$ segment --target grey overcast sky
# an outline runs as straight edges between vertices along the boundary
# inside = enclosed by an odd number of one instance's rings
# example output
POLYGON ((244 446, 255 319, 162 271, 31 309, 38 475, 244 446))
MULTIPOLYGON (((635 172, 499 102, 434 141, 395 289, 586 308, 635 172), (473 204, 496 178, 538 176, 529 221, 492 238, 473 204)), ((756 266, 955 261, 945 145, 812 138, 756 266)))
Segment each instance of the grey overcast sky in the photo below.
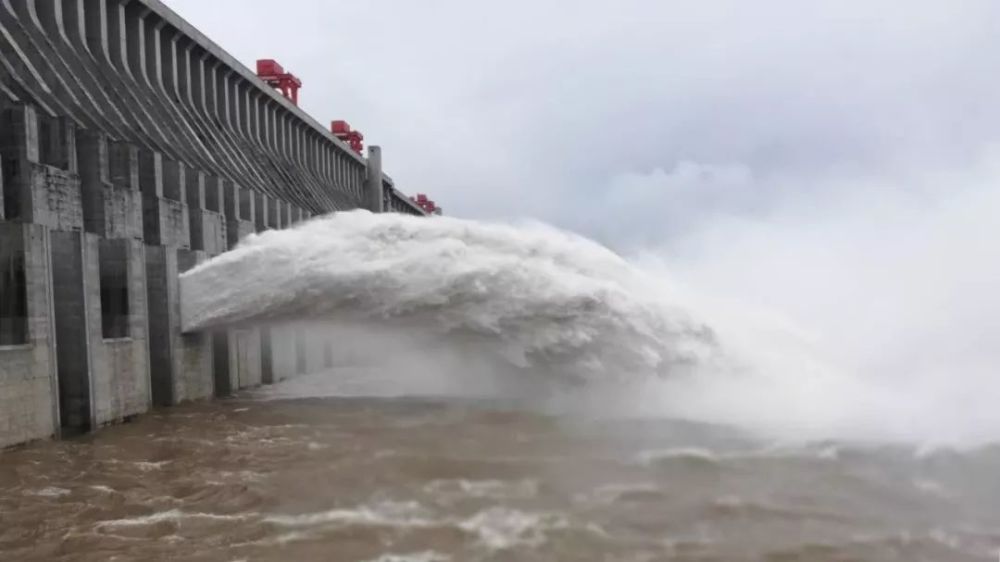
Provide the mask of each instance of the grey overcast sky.
POLYGON ((1000 136, 1000 3, 991 1, 856 0, 803 2, 799 0, 598 1, 510 0, 501 3, 460 0, 169 0, 167 4, 250 67, 257 58, 275 58, 304 81, 300 104, 320 122, 342 117, 383 148, 386 168, 405 192, 426 192, 451 214, 468 217, 534 217, 582 231, 613 245, 657 243, 685 233, 715 216, 765 216, 790 199, 822 206, 845 184, 899 184, 918 171, 960 169, 979 159, 1000 136))

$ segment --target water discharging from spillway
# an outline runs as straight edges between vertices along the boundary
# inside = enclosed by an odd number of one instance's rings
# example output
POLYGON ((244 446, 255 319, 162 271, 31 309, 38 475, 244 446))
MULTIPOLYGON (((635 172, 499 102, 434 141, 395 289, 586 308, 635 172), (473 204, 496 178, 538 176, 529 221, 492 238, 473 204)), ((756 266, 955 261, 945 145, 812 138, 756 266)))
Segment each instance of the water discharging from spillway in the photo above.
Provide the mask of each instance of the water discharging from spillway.
POLYGON ((288 230, 267 232, 243 242, 238 248, 186 273, 182 278, 182 317, 186 331, 250 322, 309 321, 336 324, 347 330, 402 334, 421 339, 420 349, 459 353, 533 377, 572 381, 627 380, 667 376, 720 360, 720 352, 711 330, 677 305, 660 284, 611 251, 587 239, 540 224, 505 225, 448 218, 425 219, 395 214, 377 215, 362 211, 324 216, 288 230))

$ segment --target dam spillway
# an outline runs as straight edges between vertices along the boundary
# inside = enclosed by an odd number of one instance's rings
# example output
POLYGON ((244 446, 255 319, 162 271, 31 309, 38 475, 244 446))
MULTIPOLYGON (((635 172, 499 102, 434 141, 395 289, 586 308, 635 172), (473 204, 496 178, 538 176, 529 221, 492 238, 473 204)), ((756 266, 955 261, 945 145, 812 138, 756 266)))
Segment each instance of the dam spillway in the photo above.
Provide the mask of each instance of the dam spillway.
POLYGON ((11 0, 0 3, 0 354, 0 447, 116 423, 158 406, 228 394, 238 389, 274 382, 321 365, 329 358, 328 342, 312 341, 292 330, 246 327, 191 334, 181 334, 178 275, 195 265, 232 248, 249 234, 288 227, 316 215, 355 208, 422 215, 427 211, 400 192, 382 168, 381 150, 372 145, 364 157, 272 88, 158 0, 11 0))

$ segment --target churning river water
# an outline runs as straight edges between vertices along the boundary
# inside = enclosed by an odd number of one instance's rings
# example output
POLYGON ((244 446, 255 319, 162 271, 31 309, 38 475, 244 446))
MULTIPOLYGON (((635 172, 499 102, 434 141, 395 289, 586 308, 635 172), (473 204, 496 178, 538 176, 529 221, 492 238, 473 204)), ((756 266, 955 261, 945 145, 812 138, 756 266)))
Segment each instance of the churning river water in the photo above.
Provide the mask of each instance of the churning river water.
POLYGON ((344 371, 294 380, 222 401, 187 405, 142 416, 133 422, 73 440, 39 443, 0 456, 0 560, 9 561, 471 561, 837 560, 964 561, 995 560, 1000 543, 1000 445, 964 450, 827 442, 793 444, 759 440, 722 427, 676 421, 547 413, 496 401, 450 397, 380 397, 364 388, 364 374, 344 371))

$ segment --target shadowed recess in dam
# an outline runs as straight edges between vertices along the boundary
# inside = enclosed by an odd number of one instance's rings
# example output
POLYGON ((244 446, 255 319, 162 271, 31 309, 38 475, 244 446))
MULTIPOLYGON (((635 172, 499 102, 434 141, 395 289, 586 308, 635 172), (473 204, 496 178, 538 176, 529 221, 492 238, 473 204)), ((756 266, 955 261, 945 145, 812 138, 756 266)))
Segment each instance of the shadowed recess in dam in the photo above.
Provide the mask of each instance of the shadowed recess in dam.
POLYGON ((404 330, 494 359, 526 371, 538 369, 580 378, 641 377, 667 374, 717 360, 720 355, 711 330, 674 305, 662 286, 611 251, 590 240, 539 223, 497 224, 443 217, 431 219, 354 211, 317 218, 288 230, 270 231, 248 238, 234 250, 205 263, 181 276, 183 328, 188 332, 232 324, 310 320, 381 330, 404 330))

